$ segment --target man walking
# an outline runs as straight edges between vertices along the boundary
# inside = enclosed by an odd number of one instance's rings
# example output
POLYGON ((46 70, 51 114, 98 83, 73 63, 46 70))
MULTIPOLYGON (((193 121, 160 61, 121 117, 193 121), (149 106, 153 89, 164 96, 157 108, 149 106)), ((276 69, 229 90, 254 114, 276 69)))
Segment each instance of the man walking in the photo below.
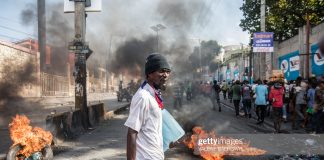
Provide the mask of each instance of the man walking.
POLYGON ((216 102, 218 106, 218 111, 221 112, 221 108, 220 99, 219 93, 221 92, 221 89, 219 85, 218 85, 216 80, 214 80, 213 83, 213 96, 211 97, 212 99, 213 106, 213 110, 216 110, 216 102))
POLYGON ((323 132, 324 120, 324 77, 322 77, 319 82, 319 84, 315 91, 315 97, 314 112, 315 112, 314 116, 315 128, 315 132, 318 134, 323 132))
POLYGON ((226 100, 226 96, 228 88, 227 82, 224 80, 223 79, 222 87, 221 88, 223 93, 223 97, 225 101, 226 100))
POLYGON ((169 78, 170 73, 171 69, 166 59, 160 54, 152 54, 147 57, 145 65, 145 70, 146 80, 141 86, 138 90, 133 97, 131 102, 129 116, 124 125, 128 127, 127 140, 127 160, 163 160, 164 158, 163 146, 162 127, 162 117, 163 101, 161 97, 160 90, 165 90, 166 86, 166 82, 169 78))
POLYGON ((249 85, 247 80, 245 80, 243 85, 242 88, 242 94, 243 102, 242 100, 244 112, 246 117, 251 118, 251 99, 252 89, 249 85))
POLYGON ((255 101, 256 108, 256 112, 258 119, 257 125, 258 124, 263 124, 265 116, 266 110, 267 101, 266 100, 268 96, 268 90, 266 86, 262 84, 262 81, 260 80, 258 80, 258 85, 255 89, 256 100, 255 101))
POLYGON ((275 82, 273 86, 270 89, 269 97, 269 101, 271 101, 273 111, 274 127, 276 133, 279 133, 280 131, 282 117, 283 111, 282 113, 283 103, 283 98, 285 91, 283 86, 283 82, 275 82))
POLYGON ((298 129, 299 126, 298 125, 299 123, 296 124, 296 121, 297 123, 299 119, 297 118, 301 118, 304 121, 306 114, 306 105, 307 107, 306 99, 307 91, 306 93, 307 87, 307 85, 304 81, 303 83, 302 77, 297 77, 296 84, 297 85, 293 88, 293 92, 294 94, 293 99, 295 103, 293 112, 292 123, 292 129, 298 129))
POLYGON ((239 115, 239 107, 242 94, 242 90, 240 85, 240 81, 238 79, 232 87, 231 86, 232 94, 232 98, 234 103, 235 109, 235 113, 237 118, 239 115))

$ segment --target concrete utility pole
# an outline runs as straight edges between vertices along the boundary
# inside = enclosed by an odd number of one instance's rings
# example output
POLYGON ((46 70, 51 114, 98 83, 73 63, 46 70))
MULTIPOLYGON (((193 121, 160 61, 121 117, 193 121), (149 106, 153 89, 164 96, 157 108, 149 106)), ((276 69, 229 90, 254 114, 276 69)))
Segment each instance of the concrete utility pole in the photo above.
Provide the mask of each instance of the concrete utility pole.
POLYGON ((307 12, 306 19, 307 22, 306 27, 306 78, 308 79, 310 76, 310 69, 309 65, 310 57, 310 42, 309 44, 310 37, 310 26, 309 15, 307 12))
POLYGON ((248 71, 249 75, 248 74, 249 77, 249 83, 252 83, 252 65, 254 56, 253 55, 253 51, 251 47, 249 55, 249 73, 248 71))
POLYGON ((266 0, 261 0, 261 31, 264 32, 265 32, 266 28, 265 21, 265 6, 266 0))
POLYGON ((37 0, 37 7, 38 25, 38 45, 39 49, 38 50, 40 53, 40 72, 44 72, 45 70, 45 66, 46 48, 46 24, 45 7, 45 0, 37 0))
POLYGON ((75 38, 70 46, 71 47, 72 46, 74 50, 75 54, 75 69, 74 73, 75 79, 75 107, 76 109, 80 109, 81 113, 81 119, 83 127, 86 130, 91 129, 91 125, 89 121, 88 109, 87 104, 87 89, 86 84, 87 80, 86 79, 87 75, 86 70, 86 61, 92 52, 88 47, 88 46, 85 41, 86 23, 86 19, 85 6, 86 0, 75 0, 75 38))
MULTIPOLYGON (((259 77, 260 79, 265 78, 266 78, 266 67, 264 66, 267 66, 265 62, 266 56, 267 53, 261 53, 260 51, 259 56, 259 77)), ((265 8, 266 0, 261 0, 261 25, 260 23, 261 27, 261 32, 265 32, 266 31, 265 16, 265 8)))

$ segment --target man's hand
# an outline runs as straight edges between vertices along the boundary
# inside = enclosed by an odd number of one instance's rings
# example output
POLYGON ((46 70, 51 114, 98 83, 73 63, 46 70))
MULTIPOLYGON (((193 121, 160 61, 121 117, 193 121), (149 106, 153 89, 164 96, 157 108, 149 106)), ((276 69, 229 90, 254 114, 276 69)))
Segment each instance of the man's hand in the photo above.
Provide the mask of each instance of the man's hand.
POLYGON ((169 144, 169 148, 172 148, 178 145, 179 144, 181 143, 178 141, 174 141, 176 142, 172 142, 169 144))
POLYGON ((127 139, 127 160, 135 160, 136 158, 136 141, 138 132, 130 128, 128 128, 127 139))

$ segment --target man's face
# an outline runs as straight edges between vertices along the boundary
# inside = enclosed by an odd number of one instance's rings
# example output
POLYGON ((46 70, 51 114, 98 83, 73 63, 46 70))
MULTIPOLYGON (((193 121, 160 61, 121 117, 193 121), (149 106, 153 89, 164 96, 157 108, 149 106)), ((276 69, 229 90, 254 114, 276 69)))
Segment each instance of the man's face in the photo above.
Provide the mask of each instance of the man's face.
POLYGON ((160 70, 153 72, 149 74, 148 75, 148 79, 153 82, 155 88, 158 89, 165 90, 166 88, 166 82, 169 78, 170 74, 170 70, 166 69, 160 69, 160 70))

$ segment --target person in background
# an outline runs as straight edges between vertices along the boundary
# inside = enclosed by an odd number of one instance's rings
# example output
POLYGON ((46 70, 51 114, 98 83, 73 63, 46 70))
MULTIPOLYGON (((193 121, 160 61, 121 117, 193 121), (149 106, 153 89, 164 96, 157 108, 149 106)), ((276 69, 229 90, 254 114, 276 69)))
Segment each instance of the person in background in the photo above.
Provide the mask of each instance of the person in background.
POLYGON ((255 99, 256 111, 258 118, 258 120, 257 124, 263 124, 266 112, 267 99, 268 95, 268 90, 266 86, 262 84, 262 81, 260 80, 258 80, 258 85, 255 89, 256 101, 255 99))
POLYGON ((307 108, 306 112, 307 114, 304 121, 303 127, 307 127, 308 123, 310 122, 310 127, 308 127, 311 131, 314 131, 315 130, 313 122, 314 107, 315 99, 315 91, 317 84, 315 81, 310 81, 310 87, 307 92, 307 108))
POLYGON ((221 87, 223 95, 224 100, 228 99, 226 97, 226 96, 228 89, 228 85, 225 80, 223 80, 222 87, 221 87))
POLYGON ((221 112, 220 96, 219 95, 221 91, 221 89, 217 82, 217 80, 215 80, 214 79, 213 84, 212 88, 213 86, 212 94, 213 92, 212 96, 213 94, 212 98, 211 96, 213 105, 213 110, 216 110, 216 102, 218 106, 218 111, 221 112))
POLYGON ((287 122, 288 113, 289 107, 288 107, 290 102, 289 95, 289 85, 286 79, 284 81, 284 85, 285 93, 283 99, 284 97, 284 102, 282 110, 283 114, 283 117, 282 117, 285 123, 286 122, 287 122))
POLYGON ((232 97, 235 108, 235 113, 237 118, 239 115, 239 107, 242 94, 242 88, 240 84, 240 82, 238 79, 231 88, 232 95, 233 95, 232 97))
POLYGON ((242 92, 243 106, 244 112, 246 117, 251 118, 251 102, 252 96, 251 98, 252 93, 252 89, 249 85, 247 80, 245 80, 243 85, 242 88, 242 92))
POLYGON ((315 132, 318 134, 323 132, 324 120, 324 77, 323 77, 319 80, 319 84, 315 91, 314 115, 315 128, 315 132))
POLYGON ((191 95, 193 95, 192 91, 193 89, 192 82, 191 81, 187 81, 186 85, 187 83, 186 90, 186 98, 188 101, 192 101, 190 100, 194 97, 191 95))
POLYGON ((270 89, 269 97, 269 101, 271 101, 272 109, 273 113, 274 127, 276 133, 279 133, 280 131, 281 126, 282 112, 283 103, 284 91, 283 82, 276 81, 272 87, 270 89))
POLYGON ((175 105, 173 105, 175 109, 183 107, 182 106, 182 95, 183 93, 181 88, 181 84, 179 83, 174 87, 173 88, 173 94, 174 102, 173 104, 175 105))
MULTIPOLYGON (((306 113, 306 104, 307 106, 306 99, 306 91, 307 87, 306 83, 302 81, 302 77, 298 77, 296 81, 296 85, 293 89, 294 96, 293 99, 295 103, 293 115, 292 120, 292 129, 296 130, 297 128, 298 130, 298 125, 296 125, 297 120, 298 122, 297 118, 301 118, 304 121, 306 113)), ((303 127, 302 124, 301 127, 303 127)))
MULTIPOLYGON (((267 101, 266 108, 266 116, 270 117, 272 107, 271 106, 271 102, 270 102, 268 97, 267 96, 266 103, 267 101)), ((272 82, 268 82, 267 80, 263 80, 263 84, 267 89, 269 94, 271 88, 273 84, 272 82)))
POLYGON ((228 92, 228 98, 230 101, 231 104, 233 100, 232 98, 233 94, 232 90, 233 92, 232 88, 235 83, 233 82, 228 82, 228 87, 229 85, 228 92))

